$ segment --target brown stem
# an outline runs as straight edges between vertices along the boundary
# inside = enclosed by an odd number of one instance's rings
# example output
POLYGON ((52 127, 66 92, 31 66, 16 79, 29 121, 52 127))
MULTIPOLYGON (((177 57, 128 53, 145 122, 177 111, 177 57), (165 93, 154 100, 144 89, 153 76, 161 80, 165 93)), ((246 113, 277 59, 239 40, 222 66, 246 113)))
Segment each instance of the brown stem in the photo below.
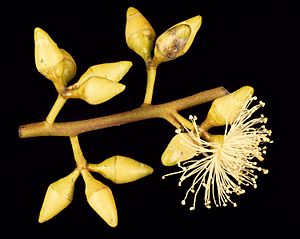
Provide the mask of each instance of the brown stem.
POLYGON ((208 90, 183 98, 166 103, 155 105, 149 105, 145 104, 140 107, 128 111, 107 116, 99 117, 91 119, 68 122, 56 122, 51 125, 46 122, 40 122, 23 125, 19 127, 19 137, 24 138, 42 136, 76 136, 82 133, 114 126, 117 126, 129 123, 154 118, 162 118, 166 120, 176 127, 178 127, 178 123, 174 122, 174 117, 172 117, 172 112, 176 112, 204 103, 208 102, 225 95, 229 92, 223 87, 218 87, 213 89, 208 90))

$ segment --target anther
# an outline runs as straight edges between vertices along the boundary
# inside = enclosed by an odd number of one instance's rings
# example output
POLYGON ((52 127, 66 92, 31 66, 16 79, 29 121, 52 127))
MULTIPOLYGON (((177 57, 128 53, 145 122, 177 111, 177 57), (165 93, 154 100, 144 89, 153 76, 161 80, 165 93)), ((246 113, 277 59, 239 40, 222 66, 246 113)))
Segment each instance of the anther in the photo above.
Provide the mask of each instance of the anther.
POLYGON ((183 131, 179 128, 178 127, 175 131, 176 134, 177 132, 177 134, 182 132, 183 131))

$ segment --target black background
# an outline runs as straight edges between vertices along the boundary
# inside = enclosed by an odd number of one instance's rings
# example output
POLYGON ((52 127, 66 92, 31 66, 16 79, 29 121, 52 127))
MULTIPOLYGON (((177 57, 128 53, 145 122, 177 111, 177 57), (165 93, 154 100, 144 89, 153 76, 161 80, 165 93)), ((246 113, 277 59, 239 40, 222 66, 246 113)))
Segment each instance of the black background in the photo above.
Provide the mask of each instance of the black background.
MULTIPOLYGON (((40 238, 51 235, 59 237, 63 235, 69 238, 81 235, 97 238, 137 238, 156 237, 213 238, 220 236, 231 238, 251 237, 260 238, 273 234, 291 238, 298 223, 296 209, 298 188, 296 178, 299 155, 293 141, 297 124, 295 115, 297 111, 292 104, 297 102, 297 96, 294 92, 297 80, 295 68, 300 64, 296 53, 294 33, 300 29, 295 23, 296 17, 291 14, 292 7, 285 1, 188 1, 115 1, 70 3, 40 2, 31 6, 18 4, 8 7, 9 17, 3 21, 7 35, 3 49, 9 52, 4 65, 11 81, 4 95, 13 102, 14 132, 14 148, 6 159, 8 176, 4 181, 7 188, 8 214, 5 220, 15 226, 9 233, 34 238, 40 238), (272 129, 274 144, 269 145, 266 160, 260 165, 269 169, 269 174, 259 176, 257 189, 248 189, 246 194, 236 198, 237 208, 232 207, 205 209, 200 195, 196 211, 189 211, 187 206, 182 206, 180 202, 186 190, 177 187, 178 177, 174 176, 162 181, 161 176, 176 169, 161 166, 160 160, 161 154, 174 134, 174 127, 158 118, 83 134, 78 137, 87 162, 96 163, 116 154, 132 157, 153 167, 155 171, 152 175, 128 184, 116 185, 98 175, 93 175, 112 189, 118 209, 119 225, 115 228, 110 228, 92 209, 87 203, 84 192, 84 182, 80 176, 76 183, 73 202, 64 210, 52 219, 42 224, 37 221, 45 193, 49 184, 70 173, 76 167, 68 137, 41 137, 25 139, 18 139, 18 126, 44 120, 57 96, 52 83, 37 72, 34 61, 34 50, 33 33, 35 26, 44 29, 60 47, 71 53, 77 64, 77 73, 74 82, 92 65, 123 60, 133 61, 133 66, 121 81, 127 87, 124 92, 103 105, 93 106, 78 100, 69 100, 58 115, 57 121, 67 121, 85 119, 124 111, 139 106, 143 101, 146 83, 146 70, 142 58, 128 48, 125 41, 126 9, 131 6, 136 8, 148 19, 158 36, 176 23, 197 15, 203 16, 202 25, 189 51, 179 59, 161 64, 158 68, 153 100, 154 104, 170 101, 222 85, 231 92, 245 85, 252 85, 259 99, 265 102, 266 106, 262 111, 269 119, 267 127, 272 129)), ((181 112, 184 117, 194 113, 200 120, 204 118, 210 104, 206 104, 181 112)))

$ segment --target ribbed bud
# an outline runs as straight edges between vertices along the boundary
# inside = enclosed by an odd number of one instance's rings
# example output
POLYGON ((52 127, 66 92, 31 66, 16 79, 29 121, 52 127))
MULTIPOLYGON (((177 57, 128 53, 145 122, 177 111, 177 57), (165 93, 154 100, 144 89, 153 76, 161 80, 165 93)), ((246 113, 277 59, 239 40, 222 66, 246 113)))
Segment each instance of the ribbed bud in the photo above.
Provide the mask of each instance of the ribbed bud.
POLYGON ((109 187, 97 180, 86 170, 82 170, 81 172, 83 176, 85 183, 86 186, 85 193, 89 204, 95 211, 108 225, 112 227, 116 227, 118 223, 118 218, 116 206, 112 192, 109 187))
POLYGON ((129 48, 136 52, 138 54, 146 61, 151 57, 151 53, 153 48, 154 40, 156 35, 154 30, 146 18, 136 9, 130 6, 127 11, 126 18, 126 23, 125 32, 126 42, 129 48))
POLYGON ((119 82, 127 72, 128 72, 132 65, 132 62, 128 61, 118 61, 120 62, 105 63, 96 65, 89 67, 87 71, 82 75, 78 81, 78 84, 81 84, 92 76, 102 77, 112 81, 115 82, 119 82))
POLYGON ((249 86, 244 86, 234 92, 222 97, 216 99, 213 102, 205 120, 200 126, 204 129, 208 129, 215 126, 222 126, 226 125, 226 123, 230 124, 234 121, 249 98, 251 98, 254 92, 253 88, 249 86))
POLYGON ((61 91, 74 76, 76 73, 76 65, 74 60, 70 54, 63 49, 59 49, 57 45, 45 31, 37 27, 34 32, 35 52, 35 63, 38 71, 54 83, 55 86, 58 91, 61 91))
POLYGON ((165 166, 171 166, 175 165, 180 162, 183 161, 193 158, 196 154, 197 152, 195 148, 193 148, 194 143, 188 133, 179 133, 174 136, 163 153, 161 159, 162 164, 165 166))
POLYGON ((78 177, 80 173, 78 169, 77 169, 72 172, 72 173, 65 177, 49 185, 44 200, 40 213, 38 221, 42 223, 54 217, 55 216, 65 208, 72 202, 75 182, 78 177))
POLYGON ((88 167, 89 170, 99 173, 106 178, 117 184, 132 182, 141 178, 149 175, 153 173, 153 168, 147 165, 137 161, 131 158, 117 155, 112 157, 111 157, 98 164, 89 164, 88 167))
POLYGON ((165 62, 166 61, 173 60, 186 53, 190 47, 193 41, 195 36, 201 25, 202 19, 199 15, 179 23, 170 28, 158 37, 155 44, 154 53, 154 58, 157 63, 165 62))
POLYGON ((93 76, 91 77, 90 77, 81 84, 76 83, 65 91, 64 93, 64 97, 69 98, 78 98, 84 100, 90 104, 95 105, 105 102, 109 100, 120 93, 125 90, 125 85, 107 79, 102 77, 93 76))

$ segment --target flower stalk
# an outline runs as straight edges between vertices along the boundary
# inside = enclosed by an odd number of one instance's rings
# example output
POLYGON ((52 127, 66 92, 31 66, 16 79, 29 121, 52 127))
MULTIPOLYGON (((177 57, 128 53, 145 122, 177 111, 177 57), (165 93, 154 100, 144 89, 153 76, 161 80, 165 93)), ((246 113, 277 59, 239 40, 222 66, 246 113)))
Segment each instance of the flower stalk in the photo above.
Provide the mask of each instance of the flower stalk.
POLYGON ((147 67, 147 82, 145 96, 144 100, 144 104, 151 104, 152 102, 154 88, 156 76, 157 66, 150 66, 152 67, 147 67))
POLYGON ((25 138, 43 136, 76 136, 82 133, 125 124, 153 118, 162 118, 166 120, 177 128, 182 127, 181 123, 176 118, 176 112, 211 101, 229 93, 224 87, 218 87, 216 88, 204 91, 198 93, 187 97, 161 104, 155 105, 143 105, 135 109, 115 114, 84 120, 65 122, 56 122, 51 125, 45 123, 45 121, 23 125, 19 126, 19 138, 25 138))
POLYGON ((58 96, 55 102, 46 119, 46 122, 49 124, 53 124, 59 112, 62 108, 66 102, 68 100, 66 99, 60 94, 58 94, 58 96))

